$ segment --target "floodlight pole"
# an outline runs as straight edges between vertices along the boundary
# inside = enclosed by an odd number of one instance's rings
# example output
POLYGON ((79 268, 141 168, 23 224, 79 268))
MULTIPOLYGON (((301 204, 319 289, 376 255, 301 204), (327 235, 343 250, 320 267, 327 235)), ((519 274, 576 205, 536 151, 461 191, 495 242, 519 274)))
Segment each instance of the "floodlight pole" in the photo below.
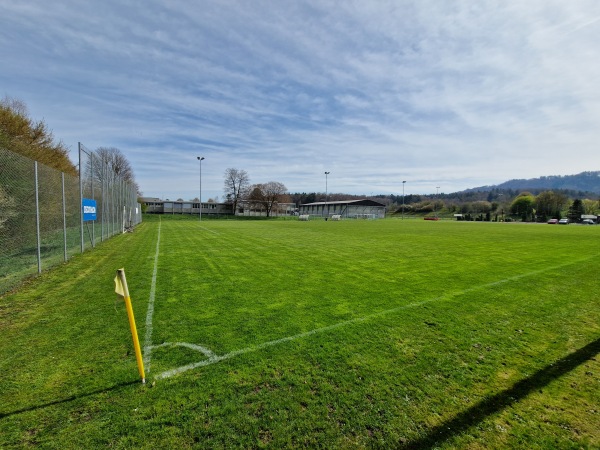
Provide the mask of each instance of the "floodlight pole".
POLYGON ((197 159, 199 162, 199 219, 201 222, 202 218, 202 205, 201 196, 202 190, 201 173, 201 161, 205 159, 206 158, 198 156, 197 159))
POLYGON ((439 191, 440 187, 438 185, 436 188, 436 201, 434 202, 435 216, 436 218, 437 216, 437 201, 439 198, 439 191))
POLYGON ((404 220, 404 212, 405 198, 405 194, 404 190, 406 181, 402 181, 403 187, 402 204, 402 220, 404 220))
MULTIPOLYGON (((330 172, 329 171, 325 171, 324 173, 326 177, 326 204, 328 201, 328 188, 327 184, 328 174, 330 174, 330 172)), ((328 206, 327 211, 327 216, 329 211, 329 206, 327 205, 328 206)))
MULTIPOLYGON (((502 222, 504 222, 504 210, 502 207, 501 211, 502 215, 502 222)), ((499 201, 501 201, 501 197, 505 194, 501 193, 497 195, 499 196, 497 197, 499 201)), ((497 214, 496 216, 496 221, 497 219, 497 214)))

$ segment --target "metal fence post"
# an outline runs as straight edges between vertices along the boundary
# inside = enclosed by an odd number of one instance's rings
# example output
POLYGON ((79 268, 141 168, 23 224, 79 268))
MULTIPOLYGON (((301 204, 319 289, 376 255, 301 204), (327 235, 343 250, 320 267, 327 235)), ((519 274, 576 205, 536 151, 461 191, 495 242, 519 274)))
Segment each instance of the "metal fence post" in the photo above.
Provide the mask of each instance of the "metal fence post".
POLYGON ((123 190, 123 182, 120 178, 119 183, 119 208, 120 220, 119 218, 120 225, 120 229, 121 235, 124 231, 124 211, 123 190))
POLYGON ((36 218, 36 227, 37 249, 38 273, 41 273, 42 269, 41 260, 41 246, 40 223, 39 196, 38 173, 38 162, 34 160, 34 166, 35 188, 35 196, 36 218))
POLYGON ((110 174, 110 183, 111 181, 110 190, 110 196, 109 211, 110 217, 109 231, 111 238, 114 234, 114 213, 115 193, 114 178, 114 174, 112 171, 110 174))
POLYGON ((105 212, 105 179, 106 175, 105 170, 104 158, 101 158, 100 167, 101 165, 101 202, 102 200, 101 207, 102 214, 101 223, 101 242, 105 241, 104 240, 104 234, 105 212))
MULTIPOLYGON (((95 200, 94 189, 94 153, 91 153, 90 158, 90 171, 91 193, 91 198, 95 200)), ((92 234, 91 239, 93 249, 95 246, 95 229, 96 221, 92 221, 92 234)))
POLYGON ((67 236, 66 213, 66 207, 65 184, 65 176, 64 172, 61 172, 62 197, 62 202, 63 224, 63 233, 64 255, 64 261, 66 262, 68 258, 67 251, 67 236))
POLYGON ((79 176, 80 198, 79 206, 80 220, 80 226, 81 248, 81 253, 85 252, 84 251, 84 230, 83 211, 82 207, 83 201, 83 181, 82 158, 82 146, 81 142, 78 142, 79 158, 79 176))

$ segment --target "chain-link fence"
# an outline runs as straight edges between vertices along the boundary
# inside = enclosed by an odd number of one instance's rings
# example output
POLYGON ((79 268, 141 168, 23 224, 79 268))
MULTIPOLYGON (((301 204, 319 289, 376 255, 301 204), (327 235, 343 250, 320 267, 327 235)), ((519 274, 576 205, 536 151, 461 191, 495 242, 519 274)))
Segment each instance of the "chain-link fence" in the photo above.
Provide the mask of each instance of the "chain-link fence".
POLYGON ((141 208, 137 201, 137 193, 135 187, 125 181, 113 169, 109 163, 80 144, 79 149, 79 177, 63 173, 0 147, 0 295, 12 288, 22 279, 68 259, 71 255, 81 252, 114 235, 123 232, 141 222, 141 208), (89 205, 84 213, 83 204, 89 205))

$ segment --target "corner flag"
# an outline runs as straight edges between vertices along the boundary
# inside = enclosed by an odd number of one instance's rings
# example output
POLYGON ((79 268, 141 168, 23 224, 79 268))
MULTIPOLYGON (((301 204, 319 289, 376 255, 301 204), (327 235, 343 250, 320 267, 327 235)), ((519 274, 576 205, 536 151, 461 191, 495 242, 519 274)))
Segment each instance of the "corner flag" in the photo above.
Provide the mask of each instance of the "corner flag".
POLYGON ((125 275, 124 268, 118 269, 115 279, 115 292, 124 298, 130 326, 133 341, 139 373, 142 379, 142 382, 145 383, 145 376, 142 356, 138 338, 134 315, 125 275))

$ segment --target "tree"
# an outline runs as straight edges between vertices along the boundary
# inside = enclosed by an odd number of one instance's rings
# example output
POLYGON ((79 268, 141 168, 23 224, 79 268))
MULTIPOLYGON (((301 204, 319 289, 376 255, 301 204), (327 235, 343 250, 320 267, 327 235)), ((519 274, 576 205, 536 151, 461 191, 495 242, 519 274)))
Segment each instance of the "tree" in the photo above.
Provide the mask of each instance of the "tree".
MULTIPOLYGON (((24 213, 37 200, 43 207, 44 220, 40 225, 40 232, 51 231, 51 224, 62 219, 62 210, 61 199, 50 186, 57 186, 60 182, 60 172, 70 175, 77 175, 77 170, 68 157, 68 150, 62 142, 56 142, 51 132, 43 121, 35 121, 28 116, 27 109, 23 102, 7 97, 0 101, 0 186, 0 227, 4 230, 0 234, 0 246, 8 242, 15 248, 25 248, 35 245, 36 223, 29 213, 24 213), (35 179, 32 171, 33 165, 30 160, 39 162, 37 183, 40 188, 35 199, 35 179), (46 170, 46 166, 55 170, 46 170)), ((74 185, 67 181, 65 188, 68 196, 74 185)))
MULTIPOLYGON (((96 149, 95 154, 98 164, 102 161, 118 176, 135 187, 137 193, 140 197, 142 194, 136 181, 132 166, 131 165, 125 156, 118 148, 112 147, 100 147, 96 149)), ((99 169, 95 169, 95 173, 101 174, 103 172, 99 169)))
POLYGON ((581 222, 581 217, 585 212, 583 203, 581 199, 574 199, 568 211, 567 216, 570 221, 575 222, 581 222))
POLYGON ((597 201, 589 199, 584 199, 583 202, 582 200, 585 211, 585 215, 586 214, 598 215, 598 214, 600 210, 600 201, 597 201))
POLYGON ((568 200, 565 194, 550 191, 543 191, 535 197, 535 207, 544 222, 548 218, 560 218, 562 211, 568 200))
POLYGON ((471 205, 471 211, 477 213, 487 213, 491 211, 492 209, 492 204, 488 201, 473 201, 471 205))
POLYGON ((316 202, 317 194, 313 192, 314 193, 308 193, 302 192, 304 193, 297 193, 291 194, 291 201, 289 202, 292 202, 296 204, 304 204, 316 202))
POLYGON ((248 205, 251 210, 257 210, 262 211, 265 207, 265 199, 264 194, 261 187, 263 185, 253 185, 248 189, 248 193, 246 198, 248 205))
POLYGON ((233 211, 236 212, 239 201, 246 197, 247 197, 250 181, 248 174, 245 170, 241 170, 233 168, 229 168, 225 170, 224 179, 224 192, 228 203, 232 204, 233 211))
POLYGON ((270 217, 274 208, 282 201, 288 190, 282 182, 271 181, 267 183, 254 185, 250 190, 248 197, 249 201, 254 204, 260 204, 266 211, 267 217, 270 217))
POLYGON ((96 186, 101 186, 104 181, 112 183, 118 180, 123 180, 133 187, 136 191, 138 197, 143 195, 135 179, 134 173, 131 165, 125 156, 118 148, 110 147, 98 147, 92 154, 84 166, 85 173, 84 177, 84 184, 90 175, 96 186))
POLYGON ((22 155, 65 173, 76 175, 78 171, 68 157, 68 148, 60 141, 56 142, 52 133, 43 121, 35 121, 28 116, 27 109, 24 103, 18 100, 5 97, 0 103, 0 147, 22 155))
POLYGON ((523 221, 527 221, 531 215, 533 211, 534 199, 533 195, 528 192, 523 192, 512 202, 511 207, 511 213, 517 215, 521 217, 523 221))

